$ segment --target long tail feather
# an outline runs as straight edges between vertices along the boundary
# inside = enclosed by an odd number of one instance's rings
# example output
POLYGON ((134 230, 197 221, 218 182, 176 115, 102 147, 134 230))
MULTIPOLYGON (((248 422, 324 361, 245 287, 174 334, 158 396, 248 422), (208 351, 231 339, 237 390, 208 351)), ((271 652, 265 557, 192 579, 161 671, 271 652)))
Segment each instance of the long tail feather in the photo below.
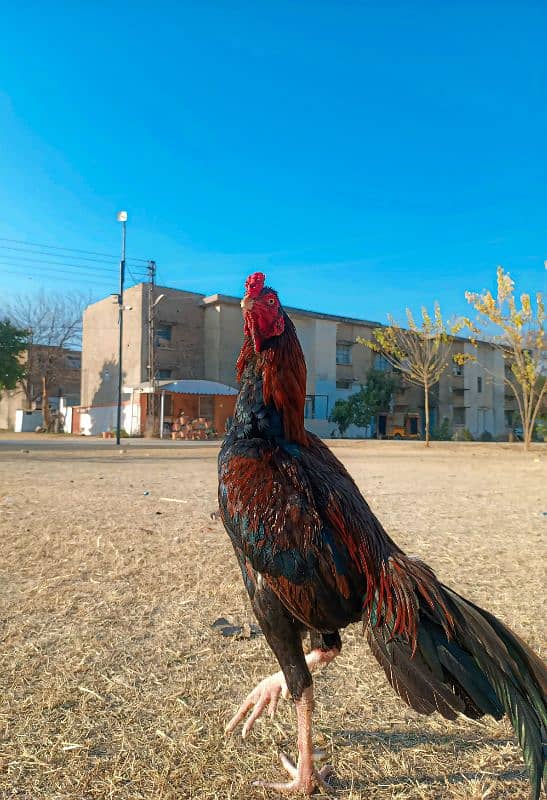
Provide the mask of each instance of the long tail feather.
POLYGON ((397 632, 394 620, 398 610, 394 607, 390 615, 372 613, 368 618, 367 637, 373 653, 385 672, 392 686, 405 702, 419 712, 429 714, 436 710, 447 719, 454 719, 459 712, 476 719, 488 713, 498 720, 505 714, 509 717, 520 743, 531 781, 531 800, 539 800, 542 780, 546 781, 545 750, 547 738, 547 717, 546 704, 547 668, 520 638, 495 617, 441 584, 431 574, 431 585, 417 587, 414 602, 417 608, 414 638, 397 632), (428 595, 439 599, 435 604, 424 602, 428 595))
POLYGON ((536 800, 540 796, 542 780, 546 779, 544 750, 547 739, 547 714, 544 688, 547 682, 547 670, 536 655, 509 629, 494 616, 467 601, 448 589, 444 590, 457 610, 456 618, 457 636, 461 638, 478 666, 489 681, 512 724, 522 749, 532 785, 531 798, 536 800))

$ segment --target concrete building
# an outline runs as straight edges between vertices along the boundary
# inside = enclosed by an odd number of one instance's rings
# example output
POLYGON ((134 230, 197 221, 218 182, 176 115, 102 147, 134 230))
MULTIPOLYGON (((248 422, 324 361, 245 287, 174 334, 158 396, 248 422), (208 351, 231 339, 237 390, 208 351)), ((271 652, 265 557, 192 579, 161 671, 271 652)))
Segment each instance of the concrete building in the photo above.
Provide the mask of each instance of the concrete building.
MULTIPOLYGON (((153 378, 160 381, 190 379, 214 381, 236 387, 235 364, 242 343, 243 329, 239 297, 216 294, 209 296, 158 286, 154 287, 151 296, 149 284, 138 284, 125 291, 123 303, 131 308, 124 313, 123 362, 123 384, 129 389, 153 378)), ((371 368, 390 370, 386 360, 355 342, 358 337, 372 339, 372 330, 381 323, 285 307, 295 324, 307 362, 306 426, 323 437, 331 435, 336 426, 327 419, 337 399, 345 399, 360 388, 371 368)), ((465 339, 455 339, 453 352, 473 352, 479 359, 464 366, 451 365, 431 392, 431 428, 437 427, 446 417, 455 431, 467 428, 476 438, 485 431, 500 438, 513 423, 512 406, 504 388, 504 364, 500 352, 484 341, 480 343, 478 354, 465 339)), ((116 401, 118 336, 117 305, 114 298, 109 297, 88 307, 83 320, 82 406, 110 405, 116 401)), ((348 435, 370 435, 393 423, 401 425, 413 417, 423 419, 423 397, 421 388, 402 382, 392 401, 391 413, 368 430, 349 430, 348 435)))

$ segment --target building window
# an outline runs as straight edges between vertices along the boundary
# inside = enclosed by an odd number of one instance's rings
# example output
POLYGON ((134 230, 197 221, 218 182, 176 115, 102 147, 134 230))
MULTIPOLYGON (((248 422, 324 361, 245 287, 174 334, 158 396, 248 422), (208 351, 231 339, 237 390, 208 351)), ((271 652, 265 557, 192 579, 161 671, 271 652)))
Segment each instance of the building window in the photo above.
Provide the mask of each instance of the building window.
POLYGON ((347 389, 351 388, 353 384, 353 380, 337 380, 336 383, 336 388, 339 389, 347 389))
POLYGON ((458 377, 463 375, 463 365, 459 364, 454 364, 452 368, 452 375, 458 377))
POLYGON ((391 370, 391 366, 388 360, 382 355, 377 354, 374 359, 373 367, 376 371, 383 372, 387 372, 391 370))
POLYGON ((336 348, 336 363, 340 365, 351 365, 351 345, 347 344, 341 344, 337 343, 336 348))
POLYGON ((480 393, 482 392, 482 378, 483 377, 479 376, 477 378, 477 392, 480 393))
POLYGON ((155 334, 156 346, 160 340, 169 341, 170 343, 172 336, 172 325, 166 324, 159 324, 156 328, 155 334))
POLYGON ((171 378, 172 370, 170 369, 160 369, 156 371, 156 379, 161 380, 168 380, 171 378))
POLYGON ((81 355, 66 355, 66 367, 73 369, 81 369, 81 355))
POLYGON ((453 425, 465 425, 465 408, 461 407, 457 407, 453 409, 453 425))

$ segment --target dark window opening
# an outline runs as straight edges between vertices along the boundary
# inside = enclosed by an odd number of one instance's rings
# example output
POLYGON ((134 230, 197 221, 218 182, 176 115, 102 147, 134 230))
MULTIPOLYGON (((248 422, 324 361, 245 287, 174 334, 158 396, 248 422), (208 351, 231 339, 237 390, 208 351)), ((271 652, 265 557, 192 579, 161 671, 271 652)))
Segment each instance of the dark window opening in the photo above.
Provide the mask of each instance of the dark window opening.
POLYGON ((391 366, 388 360, 382 355, 376 355, 374 359, 373 367, 376 371, 383 372, 387 372, 391 370, 391 366))
POLYGON ((351 345, 345 344, 336 344, 336 363, 340 365, 351 365, 351 345))
POLYGON ((482 377, 478 376, 480 377, 477 377, 477 392, 480 393, 482 392, 482 377))
POLYGON ((159 344, 160 340, 167 341, 171 342, 172 334, 172 325, 166 324, 161 324, 156 327, 155 335, 156 345, 159 344))

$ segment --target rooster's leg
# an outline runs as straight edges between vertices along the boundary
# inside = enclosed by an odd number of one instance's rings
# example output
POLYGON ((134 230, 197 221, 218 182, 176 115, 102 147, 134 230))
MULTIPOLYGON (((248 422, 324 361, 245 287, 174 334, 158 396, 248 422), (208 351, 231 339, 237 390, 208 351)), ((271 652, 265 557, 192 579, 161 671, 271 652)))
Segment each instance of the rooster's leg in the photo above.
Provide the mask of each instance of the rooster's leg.
POLYGON ((312 738, 313 689, 311 685, 304 690, 301 697, 295 701, 298 724, 298 762, 296 766, 285 755, 281 754, 282 764, 292 777, 288 783, 256 781, 255 784, 288 794, 299 793, 310 795, 319 787, 328 789, 325 779, 332 771, 330 766, 326 766, 319 770, 314 768, 314 754, 312 738))
MULTIPOLYGON (((290 695, 283 671, 279 671, 262 680, 248 695, 226 727, 226 732, 231 733, 243 719, 249 715, 242 729, 242 739, 246 737, 256 721, 267 709, 269 716, 273 718, 277 709, 279 698, 289 699, 290 695)), ((314 672, 317 668, 328 665, 340 652, 340 648, 335 646, 330 649, 324 649, 324 643, 322 647, 317 647, 305 656, 305 661, 310 672, 314 672)))
POLYGON ((240 722, 248 716, 242 731, 244 737, 258 718, 268 708, 273 716, 279 697, 282 693, 291 695, 296 705, 298 724, 298 762, 295 767, 285 755, 281 756, 282 763, 293 778, 288 784, 270 784, 275 790, 290 793, 303 792, 310 795, 318 786, 325 786, 325 778, 330 769, 324 766, 319 772, 313 767, 314 755, 312 743, 312 729, 313 693, 311 671, 320 665, 331 661, 339 651, 340 641, 338 634, 333 634, 330 640, 322 642, 325 649, 318 648, 305 656, 302 647, 301 633, 303 628, 288 612, 273 593, 264 586, 252 596, 254 610, 265 636, 281 667, 281 671, 263 680, 248 696, 228 725, 227 732, 231 733, 240 722))

